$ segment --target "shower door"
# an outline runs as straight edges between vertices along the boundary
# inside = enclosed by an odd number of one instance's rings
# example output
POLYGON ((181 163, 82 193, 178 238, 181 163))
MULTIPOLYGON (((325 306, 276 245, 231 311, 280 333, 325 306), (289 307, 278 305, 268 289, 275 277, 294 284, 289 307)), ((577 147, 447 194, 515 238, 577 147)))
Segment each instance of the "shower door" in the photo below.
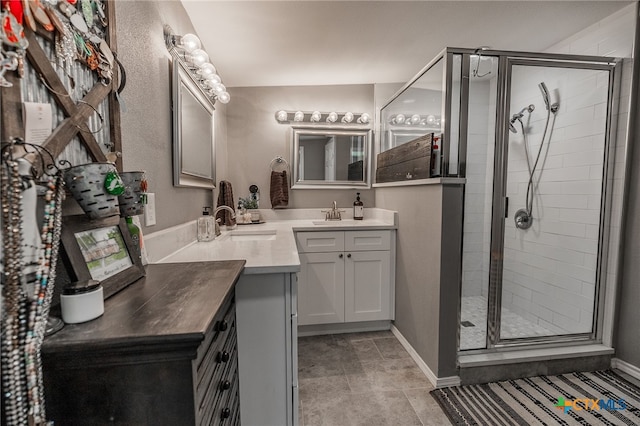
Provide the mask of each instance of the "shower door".
POLYGON ((459 339, 459 350, 482 350, 505 346, 549 342, 598 339, 601 324, 605 272, 611 199, 614 143, 610 143, 615 83, 620 83, 616 61, 604 58, 491 51, 480 54, 476 51, 463 57, 471 70, 461 78, 469 83, 461 104, 467 109, 468 120, 461 124, 461 132, 466 132, 466 160, 459 339))
POLYGON ((488 346, 495 346, 541 340, 592 339, 596 332, 603 245, 609 126, 611 110, 613 67, 608 64, 570 62, 517 58, 501 58, 501 68, 505 77, 497 95, 504 111, 497 113, 493 193, 493 208, 491 238, 491 268, 488 299, 488 346))

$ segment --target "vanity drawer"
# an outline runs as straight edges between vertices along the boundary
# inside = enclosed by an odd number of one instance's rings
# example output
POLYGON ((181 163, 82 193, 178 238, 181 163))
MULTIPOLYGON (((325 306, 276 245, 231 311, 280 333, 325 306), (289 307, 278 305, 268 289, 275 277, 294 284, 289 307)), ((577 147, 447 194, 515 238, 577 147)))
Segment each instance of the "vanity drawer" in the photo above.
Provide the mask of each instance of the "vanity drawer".
POLYGON ((364 231, 346 231, 344 237, 345 251, 371 251, 390 250, 390 243, 391 231, 385 230, 366 230, 364 231))
POLYGON ((339 232, 298 232, 296 236, 299 252, 331 252, 344 251, 345 243, 344 232, 337 231, 339 232))

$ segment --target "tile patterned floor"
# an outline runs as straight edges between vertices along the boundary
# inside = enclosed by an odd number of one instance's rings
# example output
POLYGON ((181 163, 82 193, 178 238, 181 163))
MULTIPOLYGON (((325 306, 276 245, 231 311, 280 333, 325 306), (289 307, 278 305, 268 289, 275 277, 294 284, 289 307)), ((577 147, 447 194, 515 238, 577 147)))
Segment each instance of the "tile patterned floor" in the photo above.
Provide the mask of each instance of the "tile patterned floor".
MULTIPOLYGON (((470 349, 485 348, 486 341, 487 301, 485 297, 479 296, 467 296, 462 298, 461 315, 461 321, 469 321, 474 326, 460 327, 460 348, 463 350, 470 349)), ((548 336, 556 334, 542 326, 538 325, 503 307, 502 309, 501 332, 504 338, 511 338, 537 336, 548 336)))
POLYGON ((299 421, 300 426, 324 425, 328 426, 377 425, 392 425, 396 426, 413 425, 449 425, 450 423, 429 392, 434 388, 392 333, 388 331, 357 333, 304 337, 299 337, 298 353, 299 375, 299 398, 300 402, 299 421))

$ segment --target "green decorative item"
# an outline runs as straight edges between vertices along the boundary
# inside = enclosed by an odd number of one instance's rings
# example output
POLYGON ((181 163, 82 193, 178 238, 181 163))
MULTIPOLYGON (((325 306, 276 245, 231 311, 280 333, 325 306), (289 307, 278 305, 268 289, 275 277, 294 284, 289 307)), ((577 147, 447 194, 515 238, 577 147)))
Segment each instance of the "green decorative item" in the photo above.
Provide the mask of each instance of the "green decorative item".
POLYGON ((118 196, 125 192, 125 187, 120 177, 117 172, 111 171, 106 174, 104 185, 105 189, 109 194, 118 196))

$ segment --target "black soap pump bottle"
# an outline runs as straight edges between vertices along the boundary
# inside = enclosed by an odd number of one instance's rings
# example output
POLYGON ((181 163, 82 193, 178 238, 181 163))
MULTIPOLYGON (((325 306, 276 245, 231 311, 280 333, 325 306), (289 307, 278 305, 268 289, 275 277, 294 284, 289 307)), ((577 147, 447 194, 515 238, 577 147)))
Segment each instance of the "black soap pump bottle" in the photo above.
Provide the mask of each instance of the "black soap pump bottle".
POLYGON ((364 212, 364 207, 363 203, 360 199, 360 194, 358 191, 356 199, 353 204, 353 216, 354 220, 363 220, 364 212))

